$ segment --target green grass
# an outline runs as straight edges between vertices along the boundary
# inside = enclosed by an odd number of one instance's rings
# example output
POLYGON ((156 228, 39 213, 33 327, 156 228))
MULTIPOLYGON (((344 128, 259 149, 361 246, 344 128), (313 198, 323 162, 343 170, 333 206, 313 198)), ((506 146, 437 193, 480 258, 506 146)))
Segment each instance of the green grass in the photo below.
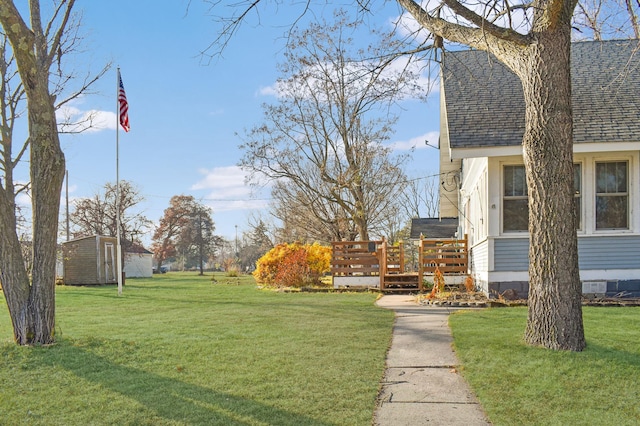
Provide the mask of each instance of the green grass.
POLYGON ((374 294, 337 294, 283 293, 257 290, 251 277, 229 278, 217 274, 218 283, 211 283, 211 275, 202 277, 192 274, 169 273, 148 279, 128 279, 120 298, 115 287, 57 287, 57 343, 49 347, 18 347, 13 343, 10 321, 3 297, 0 304, 0 424, 73 425, 79 424, 160 425, 370 425, 392 330, 393 312, 374 307, 374 294))
POLYGON ((524 346, 523 337, 527 313, 526 308, 502 308, 458 313, 450 317, 457 353, 463 366, 463 374, 474 390, 492 422, 497 425, 640 425, 640 308, 626 308, 585 307, 583 311, 585 330, 588 347, 581 353, 557 352, 524 346))

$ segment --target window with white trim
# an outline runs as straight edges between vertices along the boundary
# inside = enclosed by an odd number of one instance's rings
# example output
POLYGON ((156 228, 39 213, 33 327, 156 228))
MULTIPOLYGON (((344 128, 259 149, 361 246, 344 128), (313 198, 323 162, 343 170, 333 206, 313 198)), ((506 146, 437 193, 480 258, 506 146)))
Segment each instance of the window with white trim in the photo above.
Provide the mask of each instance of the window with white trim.
POLYGON ((628 161, 611 161, 609 162, 596 162, 596 201, 595 205, 596 215, 596 230, 604 230, 629 229, 629 184, 628 161))
POLYGON ((528 205, 528 196, 524 165, 505 165, 503 171, 503 232, 527 231, 528 227, 528 216, 529 212, 528 205))
MULTIPOLYGON (((503 169, 503 231, 508 232, 527 231, 529 211, 528 206, 528 196, 524 165, 505 165, 503 169)), ((576 228, 581 230, 582 206, 582 168, 580 163, 574 163, 574 208, 577 219, 576 228)))

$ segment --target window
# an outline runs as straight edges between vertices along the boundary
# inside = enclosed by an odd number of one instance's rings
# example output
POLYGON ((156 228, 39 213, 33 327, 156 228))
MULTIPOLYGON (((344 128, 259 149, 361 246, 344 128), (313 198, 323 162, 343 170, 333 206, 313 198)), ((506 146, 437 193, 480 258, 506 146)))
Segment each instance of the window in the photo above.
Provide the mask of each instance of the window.
MULTIPOLYGON (((510 165, 504 167, 503 218, 503 231, 507 232, 522 231, 527 231, 528 227, 528 213, 529 215, 525 170, 523 165, 510 165)), ((581 229, 582 184, 580 164, 574 164, 574 207, 577 220, 577 229, 581 229)))
POLYGON ((525 174, 525 170, 523 165, 510 165, 504 167, 503 218, 503 229, 505 232, 520 231, 526 231, 528 228, 528 210, 527 190, 525 174))
POLYGON ((628 162, 626 161, 619 161, 615 162, 596 162, 596 230, 615 229, 628 229, 628 162))

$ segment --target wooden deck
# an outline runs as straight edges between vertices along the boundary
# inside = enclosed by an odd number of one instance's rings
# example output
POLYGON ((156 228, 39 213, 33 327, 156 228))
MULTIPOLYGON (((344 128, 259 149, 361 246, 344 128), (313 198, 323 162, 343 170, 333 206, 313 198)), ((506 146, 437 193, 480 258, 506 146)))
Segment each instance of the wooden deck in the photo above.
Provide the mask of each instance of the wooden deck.
POLYGON ((344 241, 332 243, 332 274, 335 287, 366 287, 386 292, 421 292, 425 290, 424 283, 434 274, 437 268, 444 276, 466 276, 468 272, 468 248, 466 234, 464 239, 419 239, 417 247, 417 258, 407 263, 404 244, 390 245, 384 239, 379 241, 344 241), (409 271, 408 264, 414 264, 417 260, 417 270, 409 271))

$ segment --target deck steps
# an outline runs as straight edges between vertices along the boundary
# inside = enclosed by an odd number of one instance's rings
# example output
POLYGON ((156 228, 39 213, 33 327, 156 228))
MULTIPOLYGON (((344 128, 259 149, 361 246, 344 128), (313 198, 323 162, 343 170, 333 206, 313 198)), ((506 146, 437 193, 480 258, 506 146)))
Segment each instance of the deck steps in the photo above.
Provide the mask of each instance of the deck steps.
POLYGON ((382 289, 383 291, 392 292, 406 292, 419 291, 419 278, 417 274, 386 274, 384 277, 384 285, 382 289))

